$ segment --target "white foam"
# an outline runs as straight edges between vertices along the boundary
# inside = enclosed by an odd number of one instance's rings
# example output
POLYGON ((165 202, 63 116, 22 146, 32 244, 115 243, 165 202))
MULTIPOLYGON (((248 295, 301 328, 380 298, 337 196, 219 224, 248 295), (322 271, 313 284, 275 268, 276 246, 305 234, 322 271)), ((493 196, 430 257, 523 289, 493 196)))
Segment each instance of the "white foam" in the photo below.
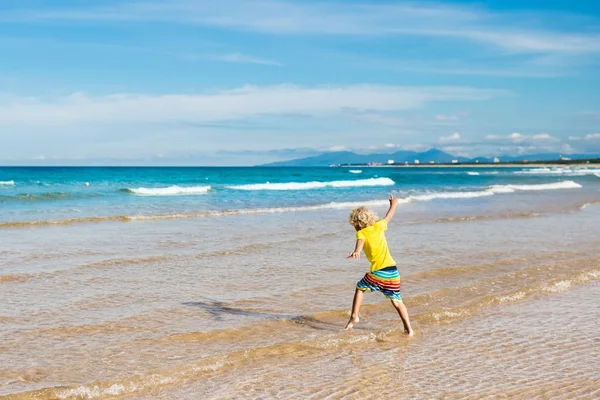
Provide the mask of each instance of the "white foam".
POLYGON ((595 176, 599 178, 600 178, 600 172, 598 173, 594 173, 595 176))
POLYGON ((572 189, 581 188, 581 185, 573 181, 563 181, 559 182, 546 184, 520 185, 494 185, 488 189, 494 193, 511 193, 517 191, 532 191, 547 190, 568 189, 572 189))
POLYGON ((355 174, 359 174, 363 172, 362 170, 349 170, 349 172, 355 174))
POLYGON ((540 168, 528 169, 520 171, 515 171, 514 174, 525 175, 551 175, 574 176, 578 176, 595 175, 600 173, 600 168, 582 168, 560 167, 555 167, 553 168, 540 168))
POLYGON ((181 186, 173 186, 162 188, 146 188, 142 187, 134 189, 129 189, 127 190, 137 195, 144 196, 166 196, 187 195, 191 195, 204 194, 211 190, 211 186, 179 187, 181 186))
POLYGON ((490 196, 494 195, 493 191, 485 190, 484 191, 466 192, 440 192, 427 194, 423 195, 411 196, 408 199, 416 201, 427 201, 439 199, 461 199, 483 197, 490 196))
POLYGON ((318 189, 330 187, 335 188, 357 187, 374 186, 390 186, 395 184, 395 182, 388 178, 371 178, 369 179, 322 182, 315 181, 309 182, 270 183, 260 184, 234 185, 230 186, 226 186, 231 189, 252 191, 261 190, 277 190, 281 191, 288 190, 303 190, 318 189))
POLYGON ((478 172, 467 172, 467 174, 473 176, 477 176, 481 174, 478 172))
POLYGON ((4 185, 9 186, 15 185, 15 182, 12 180, 8 181, 0 181, 0 185, 4 185))

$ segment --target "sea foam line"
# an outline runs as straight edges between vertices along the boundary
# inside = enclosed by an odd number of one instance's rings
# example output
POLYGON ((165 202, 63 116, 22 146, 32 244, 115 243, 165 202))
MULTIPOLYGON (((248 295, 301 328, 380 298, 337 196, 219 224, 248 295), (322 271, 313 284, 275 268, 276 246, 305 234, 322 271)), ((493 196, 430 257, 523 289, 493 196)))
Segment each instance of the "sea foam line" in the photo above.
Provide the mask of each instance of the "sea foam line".
POLYGON ((528 169, 520 171, 514 171, 514 174, 523 175, 552 175, 573 176, 577 176, 596 175, 600 173, 600 168, 579 168, 559 167, 554 168, 540 168, 528 169))
POLYGON ((498 185, 490 186, 488 190, 494 193, 512 193, 516 191, 537 191, 546 190, 569 189, 577 189, 583 186, 573 181, 562 181, 558 182, 545 184, 519 185, 498 185))
POLYGON ((11 186, 15 185, 15 182, 12 180, 8 181, 0 181, 0 185, 11 186))
POLYGON ((206 194, 211 190, 211 186, 205 186, 183 187, 173 185, 173 186, 162 188, 146 188, 142 187, 138 188, 129 188, 125 190, 136 195, 145 196, 166 196, 185 195, 189 195, 206 194))
POLYGON ((257 184, 235 185, 227 186, 228 189, 253 191, 260 190, 277 190, 281 191, 288 190, 305 190, 327 188, 327 187, 338 188, 376 186, 391 186, 396 183, 390 178, 369 178, 371 179, 321 182, 317 181, 309 182, 301 182, 273 183, 267 182, 263 184, 257 184))

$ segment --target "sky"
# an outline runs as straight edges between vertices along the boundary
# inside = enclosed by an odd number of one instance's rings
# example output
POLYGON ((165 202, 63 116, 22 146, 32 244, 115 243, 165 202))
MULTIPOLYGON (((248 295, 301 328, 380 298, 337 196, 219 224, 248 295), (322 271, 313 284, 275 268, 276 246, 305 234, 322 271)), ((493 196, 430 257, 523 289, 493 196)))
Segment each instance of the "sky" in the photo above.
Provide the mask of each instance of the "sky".
POLYGON ((493 156, 558 152, 563 154, 600 153, 600 2, 593 0, 390 1, 344 0, 323 1, 307 0, 2 0, 0 10, 0 165, 252 165, 342 150, 364 153, 438 148, 458 156, 493 156))

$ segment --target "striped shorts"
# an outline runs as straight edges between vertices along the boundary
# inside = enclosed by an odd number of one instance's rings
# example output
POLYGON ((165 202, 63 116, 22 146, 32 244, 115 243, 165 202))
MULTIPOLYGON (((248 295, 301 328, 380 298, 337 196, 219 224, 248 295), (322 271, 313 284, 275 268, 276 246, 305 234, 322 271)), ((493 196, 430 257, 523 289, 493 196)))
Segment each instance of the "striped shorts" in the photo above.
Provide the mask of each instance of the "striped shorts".
POLYGON ((392 266, 368 273, 357 283, 357 289, 364 291, 380 291, 387 297, 392 300, 399 301, 403 301, 400 292, 400 276, 396 266, 392 266))

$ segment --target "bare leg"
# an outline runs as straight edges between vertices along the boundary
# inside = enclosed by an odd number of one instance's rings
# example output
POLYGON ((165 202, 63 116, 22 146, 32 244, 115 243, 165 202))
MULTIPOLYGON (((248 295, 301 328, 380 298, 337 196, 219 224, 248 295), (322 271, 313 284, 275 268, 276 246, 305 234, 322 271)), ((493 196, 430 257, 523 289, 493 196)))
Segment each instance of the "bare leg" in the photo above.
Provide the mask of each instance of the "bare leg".
POLYGON ((353 301, 351 316, 344 330, 351 330, 354 324, 359 323, 359 318, 358 316, 360 307, 364 296, 364 292, 358 289, 356 289, 353 301))
POLYGON ((403 323, 405 332, 407 335, 412 336, 414 335, 414 332, 410 324, 410 322, 406 306, 404 304, 402 301, 396 301, 392 300, 392 304, 397 311, 403 323))

